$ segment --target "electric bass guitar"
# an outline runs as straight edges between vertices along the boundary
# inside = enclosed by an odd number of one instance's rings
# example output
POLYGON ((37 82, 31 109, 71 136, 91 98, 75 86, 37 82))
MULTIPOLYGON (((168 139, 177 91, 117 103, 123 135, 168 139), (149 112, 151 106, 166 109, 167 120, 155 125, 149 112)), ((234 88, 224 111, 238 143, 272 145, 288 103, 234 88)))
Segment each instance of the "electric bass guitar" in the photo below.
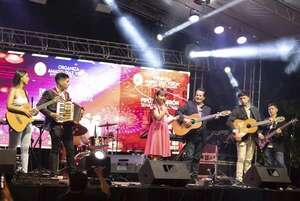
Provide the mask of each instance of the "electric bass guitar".
MULTIPOLYGON (((22 132, 26 128, 29 123, 33 122, 33 118, 21 113, 17 113, 8 111, 6 114, 6 118, 9 125, 9 126, 17 132, 22 132)), ((34 112, 31 112, 31 115, 34 116, 37 114, 36 112, 49 106, 60 101, 62 101, 62 98, 58 96, 54 98, 54 99, 47 102, 38 106, 35 109, 34 107, 35 111, 32 108, 31 104, 25 104, 20 107, 29 111, 34 111, 34 112)))
MULTIPOLYGON (((236 134, 233 136, 236 141, 242 141, 245 136, 249 134, 254 134, 258 130, 258 126, 262 126, 271 124, 272 123, 269 119, 262 121, 257 122, 255 119, 251 118, 244 120, 238 119, 234 120, 233 125, 234 129, 236 130, 236 134)), ((281 116, 276 118, 275 117, 275 122, 278 123, 282 122, 286 119, 285 118, 281 116)))
POLYGON ((276 130, 279 129, 283 130, 284 129, 290 125, 295 123, 299 120, 296 118, 294 119, 293 119, 283 125, 278 128, 274 129, 274 130, 269 132, 265 137, 264 139, 258 139, 258 145, 261 150, 265 148, 271 141, 273 136, 277 134, 276 130))
POLYGON ((199 129, 202 125, 203 121, 207 121, 213 119, 223 116, 227 116, 231 114, 231 111, 224 111, 213 114, 201 117, 198 113, 190 115, 189 116, 185 115, 184 116, 185 119, 190 119, 191 121, 191 125, 187 125, 183 122, 181 122, 177 120, 172 123, 173 132, 178 136, 183 136, 187 134, 189 132, 194 129, 199 129))

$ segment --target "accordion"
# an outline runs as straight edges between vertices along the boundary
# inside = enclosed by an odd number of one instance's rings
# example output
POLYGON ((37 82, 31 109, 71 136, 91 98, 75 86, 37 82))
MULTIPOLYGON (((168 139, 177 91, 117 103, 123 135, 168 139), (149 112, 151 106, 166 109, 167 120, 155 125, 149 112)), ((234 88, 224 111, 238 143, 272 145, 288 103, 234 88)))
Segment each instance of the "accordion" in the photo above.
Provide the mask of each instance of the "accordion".
POLYGON ((56 113, 59 117, 57 121, 58 123, 62 123, 69 122, 79 123, 79 122, 81 118, 81 107, 77 104, 70 101, 65 101, 67 102, 58 102, 57 104, 56 113))

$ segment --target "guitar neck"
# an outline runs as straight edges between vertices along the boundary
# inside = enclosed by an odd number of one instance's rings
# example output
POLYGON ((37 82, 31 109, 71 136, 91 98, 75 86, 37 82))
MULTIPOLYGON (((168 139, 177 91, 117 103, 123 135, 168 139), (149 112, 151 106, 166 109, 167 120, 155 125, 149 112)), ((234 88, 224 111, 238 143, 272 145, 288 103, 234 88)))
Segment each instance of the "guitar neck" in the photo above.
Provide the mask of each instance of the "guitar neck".
POLYGON ((277 133, 276 130, 279 129, 283 130, 284 129, 289 126, 289 125, 293 123, 293 121, 289 121, 289 122, 281 126, 267 135, 267 138, 271 138, 272 137, 277 133))
POLYGON ((269 120, 265 120, 263 121, 257 122, 255 126, 261 126, 265 125, 270 124, 270 121, 269 120))
POLYGON ((50 100, 52 101, 49 101, 36 107, 35 109, 39 111, 40 110, 45 108, 52 104, 53 104, 58 101, 54 100, 50 100))
POLYGON ((216 118, 216 116, 219 114, 217 113, 215 114, 209 115, 202 117, 201 117, 200 121, 205 121, 210 120, 216 118))

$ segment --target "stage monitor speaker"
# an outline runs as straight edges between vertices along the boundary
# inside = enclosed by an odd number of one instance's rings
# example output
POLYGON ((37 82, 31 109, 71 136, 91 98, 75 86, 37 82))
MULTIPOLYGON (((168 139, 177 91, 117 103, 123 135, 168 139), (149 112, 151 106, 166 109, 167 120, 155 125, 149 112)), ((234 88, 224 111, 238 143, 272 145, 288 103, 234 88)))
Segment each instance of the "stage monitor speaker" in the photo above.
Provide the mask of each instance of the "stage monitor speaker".
POLYGON ((185 186, 190 179, 190 174, 188 169, 189 165, 185 162, 179 161, 173 161, 145 160, 145 161, 141 168, 140 169, 138 176, 139 176, 139 181, 144 185, 160 185, 162 184, 174 186, 185 186))
POLYGON ((257 166, 253 165, 246 173, 244 177, 244 183, 249 186, 258 187, 270 187, 268 188, 284 187, 288 186, 291 182, 291 181, 288 175, 286 168, 272 168, 261 166, 257 166))
POLYGON ((16 150, 14 149, 7 149, 5 150, 0 150, 0 173, 9 173, 13 174, 15 172, 16 162, 16 150))
POLYGON ((138 173, 140 168, 144 162, 144 156, 142 155, 138 155, 134 154, 130 155, 116 154, 118 155, 111 155, 111 176, 117 180, 121 179, 122 180, 133 182, 137 182, 139 181, 138 177, 138 173))

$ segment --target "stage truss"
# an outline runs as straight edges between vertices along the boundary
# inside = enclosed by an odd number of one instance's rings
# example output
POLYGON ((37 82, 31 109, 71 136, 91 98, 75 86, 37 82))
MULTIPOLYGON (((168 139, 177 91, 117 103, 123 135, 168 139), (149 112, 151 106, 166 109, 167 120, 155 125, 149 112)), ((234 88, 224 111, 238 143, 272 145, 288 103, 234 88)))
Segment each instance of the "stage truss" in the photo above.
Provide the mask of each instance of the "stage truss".
MULTIPOLYGON (((25 51, 35 53, 46 54, 76 58, 110 62, 135 65, 142 65, 147 66, 146 60, 138 56, 144 52, 142 50, 134 46, 128 44, 104 41, 76 37, 70 36, 36 32, 10 28, 0 27, 0 50, 14 50, 25 51)), ((154 51, 158 52, 163 62, 163 68, 187 71, 189 70, 198 71, 207 71, 209 67, 206 61, 200 60, 192 61, 182 52, 173 50, 161 49, 156 48, 154 51)))

